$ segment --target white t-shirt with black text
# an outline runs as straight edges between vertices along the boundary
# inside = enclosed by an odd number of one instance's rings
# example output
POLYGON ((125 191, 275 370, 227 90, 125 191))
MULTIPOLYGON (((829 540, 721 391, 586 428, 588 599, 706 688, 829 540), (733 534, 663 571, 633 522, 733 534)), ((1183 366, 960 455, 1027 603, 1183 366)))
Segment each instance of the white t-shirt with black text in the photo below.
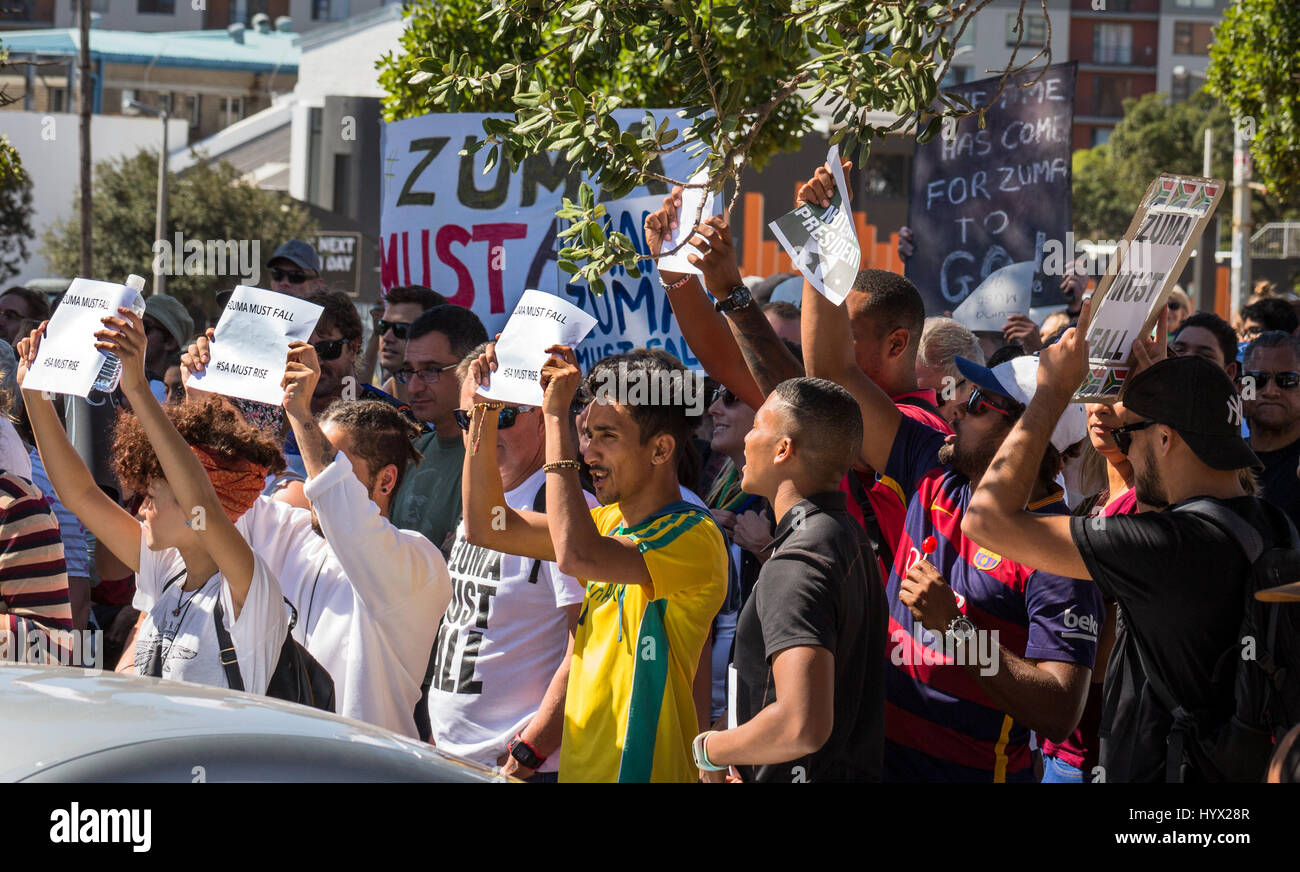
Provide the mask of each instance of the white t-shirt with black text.
POLYGON ((264 694, 279 657, 288 629, 286 610, 278 582, 262 560, 254 555, 254 574, 242 608, 236 618, 229 586, 218 572, 195 591, 181 590, 186 581, 184 560, 176 549, 150 550, 142 537, 133 607, 147 614, 136 642, 135 663, 137 674, 146 675, 153 656, 161 659, 161 677, 217 687, 229 687, 220 656, 214 620, 214 606, 220 600, 246 692, 264 694))

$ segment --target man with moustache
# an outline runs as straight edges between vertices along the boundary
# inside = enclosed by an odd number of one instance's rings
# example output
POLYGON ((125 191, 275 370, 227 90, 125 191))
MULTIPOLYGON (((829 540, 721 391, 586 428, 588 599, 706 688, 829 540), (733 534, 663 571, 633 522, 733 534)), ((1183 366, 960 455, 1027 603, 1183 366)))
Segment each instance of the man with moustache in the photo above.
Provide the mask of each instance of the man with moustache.
POLYGON ((1249 425, 1249 444, 1264 468, 1259 477, 1261 498, 1283 510, 1294 523, 1300 524, 1300 480, 1297 476, 1297 467, 1300 463, 1300 339, 1280 330, 1261 333, 1246 349, 1243 356, 1243 372, 1240 379, 1245 417, 1249 425))

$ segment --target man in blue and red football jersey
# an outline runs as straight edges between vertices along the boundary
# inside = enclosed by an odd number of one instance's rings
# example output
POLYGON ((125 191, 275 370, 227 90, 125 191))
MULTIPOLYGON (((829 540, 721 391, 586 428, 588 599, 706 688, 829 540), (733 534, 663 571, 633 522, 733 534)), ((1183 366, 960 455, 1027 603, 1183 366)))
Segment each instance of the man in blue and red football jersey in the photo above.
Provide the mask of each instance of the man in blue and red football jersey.
MULTIPOLYGON (((991 370, 957 358, 962 373, 975 387, 948 436, 901 413, 893 401, 862 373, 854 358, 852 331, 845 310, 805 285, 802 310, 805 361, 810 375, 838 381, 857 398, 864 420, 862 460, 898 487, 906 502, 905 528, 890 568, 886 597, 890 612, 886 690, 885 781, 1032 781, 1029 730, 1058 741, 1073 730, 1084 708, 1103 605, 1094 585, 1011 562, 961 534, 961 520, 974 488, 1035 391, 1036 358, 1021 356, 991 370)), ((1087 435, 1081 407, 1075 407, 1053 434, 1027 507, 1032 511, 1068 514, 1054 480, 1061 467, 1061 452, 1087 435)), ((800 200, 821 203, 831 192, 831 174, 823 167, 800 191, 800 200)))

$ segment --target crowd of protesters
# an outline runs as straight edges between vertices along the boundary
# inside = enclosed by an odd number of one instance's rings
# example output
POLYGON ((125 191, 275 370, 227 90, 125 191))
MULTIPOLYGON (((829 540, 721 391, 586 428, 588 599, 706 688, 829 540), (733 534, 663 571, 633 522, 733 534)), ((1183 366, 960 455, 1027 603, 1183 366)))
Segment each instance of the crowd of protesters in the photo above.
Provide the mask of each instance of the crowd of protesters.
MULTIPOLYGON (((927 317, 919 290, 898 273, 863 268, 842 306, 804 284, 800 305, 759 299, 791 275, 756 283, 742 279, 725 217, 703 221, 692 240, 699 274, 659 274, 678 324, 705 372, 695 374, 662 350, 634 349, 581 368, 572 347, 545 348, 542 406, 496 403, 482 395, 497 367, 495 348, 478 316, 425 286, 392 287, 371 314, 370 338, 350 297, 326 287, 312 246, 291 240, 268 261, 272 290, 312 300, 324 310, 310 339, 288 347, 280 407, 204 393, 190 379, 211 363, 210 340, 178 300, 154 294, 140 317, 126 308, 105 317, 95 345, 124 364, 110 444, 111 484, 89 467, 64 428, 70 402, 21 388, 52 314, 45 295, 14 287, 0 296, 0 358, 6 413, 0 421, 0 631, 100 629, 117 671, 266 693, 288 639, 303 647, 333 680, 333 709, 530 781, 1137 781, 1208 778, 1238 702, 1224 656, 1235 652, 1257 553, 1239 542, 1251 530, 1264 548, 1291 549, 1300 515, 1300 346, 1294 303, 1260 287, 1234 327, 1174 290, 1152 336, 1137 340, 1122 403, 1071 404, 1085 367, 1089 276, 1075 269, 1060 282, 1065 306, 1042 324, 1012 315, 1001 334, 975 334, 950 317, 927 317), (705 415, 682 385, 708 377, 705 415)), ((645 238, 654 256, 677 231, 680 188, 646 219, 645 238)), ((798 189, 798 202, 826 206, 834 190, 825 166, 798 189)), ((926 242, 903 229, 899 253, 921 258, 926 242)))

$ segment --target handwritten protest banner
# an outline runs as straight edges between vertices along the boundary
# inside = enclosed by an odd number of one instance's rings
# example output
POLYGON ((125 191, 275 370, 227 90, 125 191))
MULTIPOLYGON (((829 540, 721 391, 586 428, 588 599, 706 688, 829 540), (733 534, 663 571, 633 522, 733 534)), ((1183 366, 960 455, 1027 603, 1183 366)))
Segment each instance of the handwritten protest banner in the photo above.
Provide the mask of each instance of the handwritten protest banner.
POLYGON ((573 347, 579 345, 596 324, 596 319, 576 306, 552 294, 530 289, 522 295, 496 345, 498 368, 491 376, 489 387, 479 392, 488 399, 540 407, 543 400, 543 390, 540 384, 540 369, 549 356, 544 349, 557 344, 573 347))
POLYGON ((1190 254, 1201 237, 1225 189, 1223 180, 1162 174, 1149 187, 1119 248, 1113 265, 1098 285, 1085 337, 1088 344, 1089 365, 1083 383, 1072 399, 1076 402, 1113 402, 1119 399, 1127 375, 1132 343, 1136 338, 1150 334, 1190 254))
POLYGON ((839 305, 849 293, 856 278, 860 261, 860 245, 848 205, 849 196, 838 154, 838 143, 828 150, 827 163, 835 178, 836 189, 829 206, 823 208, 814 204, 805 204, 771 222, 769 226, 798 269, 819 292, 839 305))
MULTIPOLYGON (((1070 63, 1034 68, 1007 77, 1005 87, 984 114, 982 126, 975 115, 945 124, 940 135, 915 148, 908 220, 916 236, 917 253, 906 261, 906 275, 923 295, 928 315, 953 310, 986 278, 1002 267, 1029 260, 1041 264, 1043 246, 1068 238, 1071 215, 1071 148, 1076 64, 1070 63)), ((999 78, 989 78, 946 89, 977 107, 987 104, 998 92, 999 78)), ((1059 289, 1060 276, 1047 276, 1039 266, 1031 287, 1033 307, 1064 302, 1059 289)), ((1067 252, 1063 260, 1070 263, 1074 252, 1067 252)))
POLYGON ((78 277, 74 279, 51 318, 37 354, 24 380, 24 389, 46 391, 87 398, 106 359, 105 355, 94 347, 94 333, 105 328, 101 319, 110 315, 118 315, 117 309, 128 304, 137 292, 125 285, 78 277))
POLYGON ((191 378, 191 384, 201 390, 277 405, 283 400, 282 382, 290 343, 295 340, 308 341, 323 310, 322 306, 291 296, 241 285, 234 290, 217 325, 210 350, 211 360, 205 369, 191 378))
POLYGON ((1000 268, 987 277, 953 312, 953 318, 972 331, 989 331, 1001 334, 1004 325, 1011 314, 1028 314, 1031 294, 1030 290, 1035 268, 1034 261, 1027 261, 1000 268))
MULTIPOLYGON (((584 368, 601 356, 641 346, 662 348, 692 367, 700 365, 682 338, 644 241, 643 225, 646 215, 659 208, 669 189, 659 181, 636 189, 620 200, 602 199, 596 182, 598 200, 606 207, 605 230, 625 232, 646 257, 638 263, 642 277, 633 279, 617 266, 605 279, 606 292, 599 296, 558 269, 557 212, 562 196, 575 200, 582 177, 571 172, 562 154, 530 155, 513 174, 504 160, 484 175, 488 150, 462 157, 458 152, 482 136, 482 119, 509 116, 462 113, 428 115, 384 125, 382 146, 381 281, 385 290, 397 285, 422 284, 479 314, 490 334, 501 331, 526 288, 552 291, 597 318, 596 326, 576 351, 584 368)), ((680 148, 663 156, 655 171, 670 178, 690 178, 695 168, 680 148)), ((625 130, 645 120, 646 110, 615 111, 614 118, 625 130)), ((681 131, 689 123, 670 109, 648 110, 657 124, 664 119, 681 131)))

